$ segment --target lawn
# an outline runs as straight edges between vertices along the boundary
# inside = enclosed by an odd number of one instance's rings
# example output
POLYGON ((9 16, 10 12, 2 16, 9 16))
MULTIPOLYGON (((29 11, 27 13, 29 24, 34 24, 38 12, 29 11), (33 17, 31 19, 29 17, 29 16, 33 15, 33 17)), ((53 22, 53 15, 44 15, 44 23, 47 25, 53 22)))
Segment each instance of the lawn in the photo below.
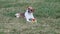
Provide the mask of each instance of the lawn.
POLYGON ((0 0, 0 34, 60 34, 60 0, 0 0), (15 13, 20 12, 25 12, 27 7, 29 6, 32 6, 35 10, 34 15, 36 19, 37 17, 37 23, 32 23, 34 24, 30 23, 27 23, 25 19, 23 18, 19 18, 19 19, 14 16, 15 13))

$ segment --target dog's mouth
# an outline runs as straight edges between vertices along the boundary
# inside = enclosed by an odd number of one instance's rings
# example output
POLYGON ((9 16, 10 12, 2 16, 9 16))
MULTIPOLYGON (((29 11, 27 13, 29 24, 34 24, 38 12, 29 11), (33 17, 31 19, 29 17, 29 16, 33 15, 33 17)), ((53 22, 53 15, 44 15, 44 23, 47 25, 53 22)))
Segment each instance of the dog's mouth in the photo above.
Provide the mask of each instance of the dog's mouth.
POLYGON ((28 13, 31 13, 31 11, 28 11, 28 13))

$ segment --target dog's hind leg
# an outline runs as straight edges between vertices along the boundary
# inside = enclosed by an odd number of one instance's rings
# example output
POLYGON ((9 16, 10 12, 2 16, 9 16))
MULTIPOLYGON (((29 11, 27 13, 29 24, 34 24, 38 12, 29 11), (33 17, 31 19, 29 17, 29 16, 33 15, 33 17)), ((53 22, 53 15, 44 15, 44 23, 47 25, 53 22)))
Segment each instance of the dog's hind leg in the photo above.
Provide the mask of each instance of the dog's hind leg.
POLYGON ((18 19, 20 17, 20 13, 16 13, 15 15, 18 19))

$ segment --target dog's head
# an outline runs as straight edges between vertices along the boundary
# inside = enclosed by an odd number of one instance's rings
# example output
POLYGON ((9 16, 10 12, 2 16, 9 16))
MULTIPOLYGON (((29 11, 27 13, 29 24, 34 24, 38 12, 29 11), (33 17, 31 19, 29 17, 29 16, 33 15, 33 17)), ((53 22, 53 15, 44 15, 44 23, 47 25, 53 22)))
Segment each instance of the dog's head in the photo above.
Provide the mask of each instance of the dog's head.
POLYGON ((33 13, 34 11, 34 9, 30 6, 27 8, 29 13, 33 13))

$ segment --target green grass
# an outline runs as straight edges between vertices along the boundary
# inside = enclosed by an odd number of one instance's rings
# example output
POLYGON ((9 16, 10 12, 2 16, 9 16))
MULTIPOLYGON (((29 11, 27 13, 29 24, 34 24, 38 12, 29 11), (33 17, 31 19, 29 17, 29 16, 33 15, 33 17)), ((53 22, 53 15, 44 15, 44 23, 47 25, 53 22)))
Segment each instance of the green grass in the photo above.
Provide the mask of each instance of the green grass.
POLYGON ((0 34, 60 34, 60 0, 0 0, 0 34), (20 12, 25 12, 25 11, 28 6, 32 6, 35 10, 34 15, 37 19, 38 22, 33 24, 31 23, 26 23, 26 20, 23 18, 19 18, 19 19, 14 16, 15 13, 20 12))

